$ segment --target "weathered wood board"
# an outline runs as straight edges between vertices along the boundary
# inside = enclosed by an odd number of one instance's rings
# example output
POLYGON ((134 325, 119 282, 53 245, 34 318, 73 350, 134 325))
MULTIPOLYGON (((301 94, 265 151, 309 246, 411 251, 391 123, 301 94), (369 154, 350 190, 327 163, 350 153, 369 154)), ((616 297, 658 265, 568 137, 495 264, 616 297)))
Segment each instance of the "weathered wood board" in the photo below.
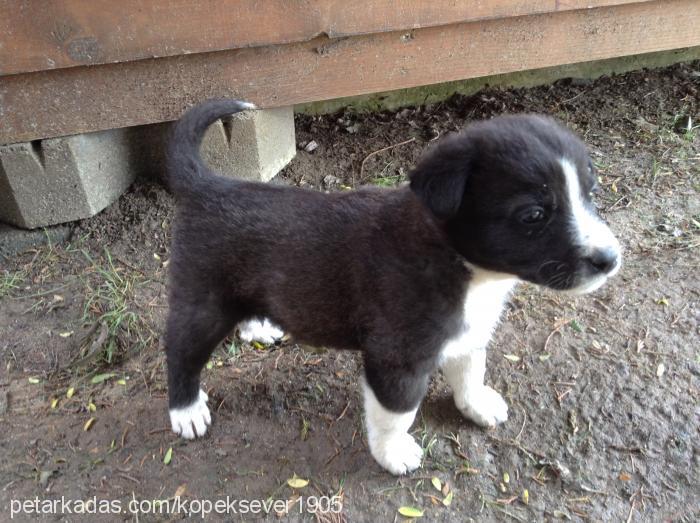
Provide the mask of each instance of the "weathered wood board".
POLYGON ((209 97, 232 96, 248 99, 263 107, 294 104, 529 69, 700 45, 700 2, 696 0, 663 0, 594 9, 497 19, 404 31, 330 39, 324 36, 300 43, 198 54, 107 65, 69 68, 0 78, 0 143, 5 143, 171 120, 179 117, 184 108, 209 97))
POLYGON ((190 0, 49 0, 0 0, 0 75, 14 74, 75 66, 121 62, 230 49, 307 41, 324 34, 331 38, 413 29, 503 17, 510 17, 649 1, 645 0, 483 0, 476 1, 426 0, 203 0, 195 3, 190 0))

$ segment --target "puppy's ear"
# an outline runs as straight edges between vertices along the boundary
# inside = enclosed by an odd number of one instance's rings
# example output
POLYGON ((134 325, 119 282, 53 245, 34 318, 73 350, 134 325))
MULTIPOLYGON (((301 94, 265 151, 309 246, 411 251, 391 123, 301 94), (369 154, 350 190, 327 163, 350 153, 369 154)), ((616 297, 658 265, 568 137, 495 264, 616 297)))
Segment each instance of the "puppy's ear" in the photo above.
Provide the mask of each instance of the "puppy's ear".
POLYGON ((462 135, 453 135, 444 139, 428 152, 410 175, 410 187, 416 195, 436 217, 442 220, 448 220, 456 216, 461 205, 470 168, 471 156, 470 148, 462 135))

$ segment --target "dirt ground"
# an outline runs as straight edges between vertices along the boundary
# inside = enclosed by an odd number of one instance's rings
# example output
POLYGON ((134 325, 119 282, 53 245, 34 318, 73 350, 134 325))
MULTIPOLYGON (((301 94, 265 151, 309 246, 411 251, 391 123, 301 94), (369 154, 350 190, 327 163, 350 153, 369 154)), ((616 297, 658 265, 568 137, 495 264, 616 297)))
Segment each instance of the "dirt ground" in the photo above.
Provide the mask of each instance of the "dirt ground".
POLYGON ((168 304, 165 304, 172 198, 153 180, 136 182, 131 190, 100 215, 76 224, 69 244, 51 245, 19 254, 0 269, 0 510, 5 521, 20 500, 41 504, 25 507, 18 521, 33 519, 27 507, 52 512, 43 500, 63 500, 53 510, 64 510, 41 518, 70 521, 81 518, 66 511, 105 510, 104 499, 121 502, 121 516, 103 514, 81 519, 98 521, 154 521, 178 519, 185 514, 146 514, 178 496, 196 511, 196 500, 291 500, 288 514, 237 513, 209 517, 229 521, 403 521, 399 508, 412 507, 423 511, 423 521, 700 521, 700 128, 688 130, 687 116, 699 119, 700 62, 594 80, 562 80, 558 84, 530 89, 489 89, 434 105, 372 114, 339 114, 319 117, 297 116, 298 154, 277 182, 306 186, 311 190, 347 190, 361 184, 395 185, 402 181, 428 142, 473 120, 507 112, 533 111, 553 114, 580 133, 589 144, 601 178, 600 209, 622 241, 625 259, 622 272, 608 285, 591 295, 574 298, 522 285, 513 296, 490 348, 487 382, 503 394, 510 406, 510 420, 493 430, 486 431, 461 418, 443 379, 436 375, 412 430, 426 451, 422 468, 402 479, 389 476, 370 457, 363 431, 358 381, 360 367, 357 355, 297 346, 292 339, 274 347, 243 345, 234 336, 219 348, 202 376, 213 405, 214 423, 206 439, 185 443, 168 430, 164 357, 159 343, 168 304), (316 497, 340 496, 342 512, 313 512, 316 497), (310 482, 296 490, 286 482, 295 475, 310 482), (140 515, 129 512, 131 501, 142 502, 140 515))

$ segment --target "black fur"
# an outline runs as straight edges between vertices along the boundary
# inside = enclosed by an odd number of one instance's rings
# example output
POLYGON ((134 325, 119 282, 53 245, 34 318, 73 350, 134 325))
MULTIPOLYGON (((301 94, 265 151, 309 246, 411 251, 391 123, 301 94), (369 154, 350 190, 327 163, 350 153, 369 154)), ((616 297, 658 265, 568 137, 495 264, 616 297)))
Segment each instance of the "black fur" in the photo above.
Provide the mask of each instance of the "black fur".
MULTIPOLYGON (((379 401, 390 410, 402 412, 415 408, 422 398, 444 342, 462 329, 462 309, 470 275, 465 260, 490 269, 512 273, 536 283, 546 283, 553 275, 539 267, 552 255, 547 249, 559 249, 575 271, 576 250, 566 238, 557 213, 565 213, 560 177, 550 174, 560 156, 571 158, 582 173, 588 173, 588 157, 581 141, 549 119, 533 116, 505 117, 477 124, 440 142, 430 150, 411 175, 410 188, 361 190, 329 194, 226 178, 210 172, 200 161, 198 149, 204 131, 216 118, 242 109, 239 101, 210 101, 187 112, 176 126, 170 143, 167 180, 178 201, 170 265, 171 291, 166 340, 171 408, 190 405, 197 396, 200 371, 218 342, 242 320, 264 316, 305 344, 363 351, 367 380, 379 401), (549 212, 548 221, 534 227, 520 222, 519 212, 537 205, 549 212)), ((589 172, 581 182, 588 188, 594 176, 589 172)))

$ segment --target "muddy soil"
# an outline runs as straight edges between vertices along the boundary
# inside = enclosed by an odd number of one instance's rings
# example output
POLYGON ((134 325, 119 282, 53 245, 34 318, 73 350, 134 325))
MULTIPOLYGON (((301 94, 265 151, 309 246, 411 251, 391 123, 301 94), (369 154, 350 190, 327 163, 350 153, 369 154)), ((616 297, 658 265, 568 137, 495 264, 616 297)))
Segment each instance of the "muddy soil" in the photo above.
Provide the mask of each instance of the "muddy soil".
POLYGON ((141 180, 104 213, 76 224, 70 243, 27 251, 6 262, 0 271, 0 506, 3 521, 24 501, 18 521, 35 519, 27 510, 41 510, 45 520, 154 521, 182 518, 168 503, 177 496, 196 512, 200 500, 241 500, 212 520, 401 521, 400 507, 421 509, 425 521, 697 521, 700 517, 700 304, 699 250, 700 242, 700 129, 688 129, 686 117, 699 120, 700 61, 651 72, 644 71, 595 80, 567 80, 535 89, 487 89, 471 97, 457 96, 443 103, 391 112, 297 117, 298 154, 277 181, 330 192, 370 183, 390 187, 401 183, 429 142, 474 120, 509 112, 540 112, 554 115, 581 134, 588 143, 600 175, 599 207, 623 243, 625 259, 620 276, 592 295, 573 298, 522 285, 513 296, 489 351, 487 383, 503 393, 510 406, 510 420, 493 430, 482 430, 459 416, 443 379, 436 375, 412 430, 427 452, 421 469, 401 479, 386 474, 369 455, 364 434, 358 382, 361 366, 355 354, 298 346, 291 339, 272 347, 244 344, 233 336, 220 345, 202 376, 215 415, 211 431, 203 440, 185 443, 169 432, 164 361, 160 339, 167 307, 166 290, 172 199, 157 182, 141 180), (288 512, 255 513, 251 500, 290 500, 288 512), (339 496, 342 511, 328 498, 315 514, 313 509, 324 496, 339 496), (310 482, 296 490, 286 482, 295 475, 310 482), (99 513, 85 518, 74 514, 82 509, 99 513))

